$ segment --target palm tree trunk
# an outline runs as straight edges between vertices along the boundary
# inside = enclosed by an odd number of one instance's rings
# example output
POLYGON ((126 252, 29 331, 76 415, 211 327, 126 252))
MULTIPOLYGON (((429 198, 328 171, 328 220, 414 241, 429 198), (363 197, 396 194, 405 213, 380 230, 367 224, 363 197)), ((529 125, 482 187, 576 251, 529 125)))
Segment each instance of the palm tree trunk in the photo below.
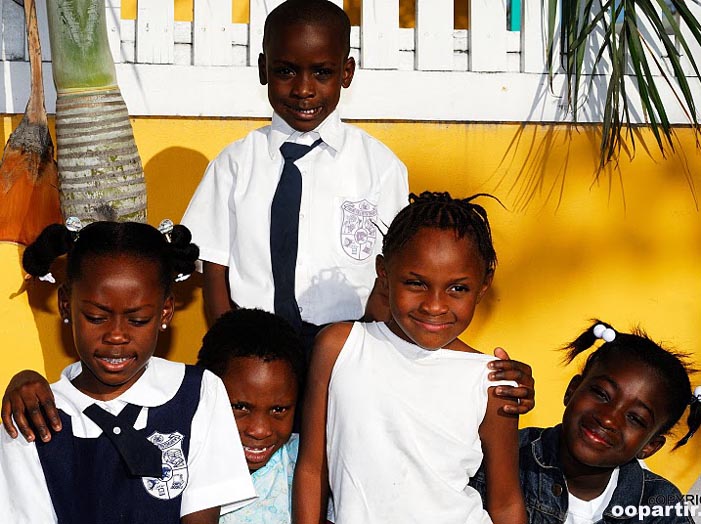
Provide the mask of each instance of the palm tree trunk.
POLYGON ((76 216, 84 220, 113 220, 146 221, 146 192, 144 175, 127 110, 116 82, 116 77, 107 37, 104 0, 51 0, 47 5, 52 52, 53 74, 58 96, 56 107, 56 129, 61 205, 64 216, 76 216))

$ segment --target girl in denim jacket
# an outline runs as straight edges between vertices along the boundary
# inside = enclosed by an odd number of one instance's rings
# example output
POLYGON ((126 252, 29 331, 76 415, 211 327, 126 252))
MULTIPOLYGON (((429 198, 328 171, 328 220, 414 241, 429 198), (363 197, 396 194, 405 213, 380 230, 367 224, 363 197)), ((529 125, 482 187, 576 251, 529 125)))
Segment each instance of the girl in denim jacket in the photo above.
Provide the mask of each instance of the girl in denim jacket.
MULTIPOLYGON (((688 433, 675 445, 675 449, 685 444, 698 428, 701 421, 701 404, 698 397, 692 394, 686 355, 663 348, 638 330, 631 334, 617 332, 609 325, 596 320, 585 332, 565 347, 567 364, 601 338, 605 342, 589 356, 581 373, 571 379, 564 396, 565 409, 561 425, 549 428, 524 428, 519 433, 520 449, 519 456, 520 478, 530 524, 578 524, 642 522, 648 524, 693 524, 690 512, 684 505, 679 491, 671 482, 640 466, 639 459, 650 457, 664 445, 667 435, 689 407, 688 433)), ((485 494, 485 476, 479 473, 472 484, 485 494)))

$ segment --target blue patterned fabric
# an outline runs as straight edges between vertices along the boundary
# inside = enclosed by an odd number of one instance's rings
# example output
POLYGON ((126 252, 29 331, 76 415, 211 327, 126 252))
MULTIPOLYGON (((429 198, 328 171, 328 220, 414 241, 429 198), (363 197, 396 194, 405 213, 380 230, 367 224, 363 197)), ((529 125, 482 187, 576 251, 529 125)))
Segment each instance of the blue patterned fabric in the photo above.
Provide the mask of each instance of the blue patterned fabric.
POLYGON ((288 442, 277 451, 270 459, 267 464, 252 474, 252 479, 258 498, 252 503, 240 509, 220 517, 219 524, 291 524, 291 497, 294 468, 297 459, 299 438, 298 434, 292 434, 288 442))

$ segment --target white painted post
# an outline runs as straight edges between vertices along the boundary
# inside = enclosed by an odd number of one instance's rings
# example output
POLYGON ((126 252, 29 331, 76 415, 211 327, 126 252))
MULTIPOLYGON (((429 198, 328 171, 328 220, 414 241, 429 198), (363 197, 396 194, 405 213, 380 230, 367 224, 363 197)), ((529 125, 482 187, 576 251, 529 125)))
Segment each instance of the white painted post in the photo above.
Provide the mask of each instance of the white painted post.
POLYGON ((453 70, 453 55, 454 11, 453 0, 416 0, 415 56, 417 70, 453 70))
POLYGON ((25 34, 24 15, 23 8, 17 4, 12 0, 0 0, 0 38, 2 39, 0 51, 0 58, 7 61, 14 60, 21 60, 25 59, 26 38, 25 34))
POLYGON ((471 71, 507 71, 506 5, 504 0, 470 0, 469 56, 469 67, 471 71))
POLYGON ((262 42, 264 30, 264 23, 267 16, 274 8, 281 4, 284 0, 250 0, 250 5, 249 10, 250 14, 249 31, 249 56, 248 54, 249 65, 254 66, 257 64, 258 57, 262 50, 262 42))
POLYGON ((547 38, 546 29, 547 25, 544 21, 546 18, 547 3, 542 0, 522 0, 524 3, 522 10, 521 47, 521 71, 529 73, 541 73, 546 71, 546 54, 547 38))
MULTIPOLYGON (((51 51, 48 27, 48 19, 46 3, 47 0, 36 0, 35 4, 41 49, 42 53, 42 61, 45 62, 51 61, 51 51)), ((29 58, 27 47, 25 55, 28 61, 29 58)))
POLYGON ((174 2, 170 0, 138 0, 137 5, 136 38, 136 61, 140 63, 161 64, 171 64, 174 60, 174 2))
MULTIPOLYGON (((686 24, 682 22, 680 28, 683 36, 688 46, 692 56, 695 60, 697 67, 701 68, 701 45, 696 40, 686 24)), ((689 10, 696 20, 701 20, 701 7, 693 2, 687 2, 686 6, 689 10)), ((682 66, 686 75, 691 76, 696 74, 686 53, 683 57, 682 66)), ((682 48, 679 46, 681 52, 685 53, 682 48)))
POLYGON ((107 34, 111 53, 115 63, 120 63, 124 62, 121 47, 121 0, 105 0, 107 34))
POLYGON ((398 28, 399 18, 399 0, 363 0, 361 14, 361 64, 364 69, 397 69, 399 62, 399 32, 398 28))
POLYGON ((193 18, 193 59, 194 65, 231 65, 233 56, 232 41, 231 0, 195 0, 193 18))

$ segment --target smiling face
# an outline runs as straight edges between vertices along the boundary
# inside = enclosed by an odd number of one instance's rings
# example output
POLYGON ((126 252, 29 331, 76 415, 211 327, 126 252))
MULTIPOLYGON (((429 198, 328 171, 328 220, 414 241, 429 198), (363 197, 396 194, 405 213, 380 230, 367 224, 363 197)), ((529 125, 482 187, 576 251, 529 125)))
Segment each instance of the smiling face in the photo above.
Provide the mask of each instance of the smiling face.
POLYGON ((147 363, 155 351, 158 334, 162 324, 169 324, 173 314, 173 296, 165 297, 163 288, 158 278, 159 271, 156 263, 131 256, 123 255, 115 257, 98 256, 85 258, 82 263, 81 277, 73 282, 70 291, 62 288, 59 293, 59 307, 62 317, 71 319, 74 343, 83 367, 82 373, 72 381, 78 389, 95 399, 108 400, 115 398, 131 387, 143 373, 147 363))
POLYGON ((258 470, 266 464, 274 453, 288 441, 292 432, 295 409, 298 393, 298 381, 289 362, 282 360, 266 361, 257 357, 235 357, 230 360, 226 372, 222 377, 232 406, 248 467, 251 472, 258 470))
POLYGON ((338 31, 334 27, 320 24, 299 23, 290 25, 278 24, 278 27, 271 28, 270 35, 258 62, 260 83, 268 86, 268 99, 274 111, 296 130, 306 132, 313 130, 333 112, 339 101, 341 87, 347 88, 351 83, 355 68, 355 63, 353 57, 347 57, 347 52, 338 31))
POLYGON ((388 325, 395 334, 426 349, 452 348, 457 338, 470 324, 476 307, 490 286, 493 273, 487 272, 485 263, 470 237, 457 238, 453 229, 444 230, 423 227, 403 247, 388 259, 378 257, 377 270, 381 285, 387 286, 392 317, 388 325))
POLYGON ((664 392, 665 388, 658 376, 646 365, 635 359, 628 359, 624 362, 621 357, 613 357, 604 362, 596 362, 584 377, 578 375, 572 379, 565 395, 566 408, 563 417, 563 434, 560 453, 567 477, 595 468, 606 468, 611 469, 624 464, 635 458, 645 458, 656 452, 665 442, 664 437, 657 434, 667 421, 668 413, 664 392))

